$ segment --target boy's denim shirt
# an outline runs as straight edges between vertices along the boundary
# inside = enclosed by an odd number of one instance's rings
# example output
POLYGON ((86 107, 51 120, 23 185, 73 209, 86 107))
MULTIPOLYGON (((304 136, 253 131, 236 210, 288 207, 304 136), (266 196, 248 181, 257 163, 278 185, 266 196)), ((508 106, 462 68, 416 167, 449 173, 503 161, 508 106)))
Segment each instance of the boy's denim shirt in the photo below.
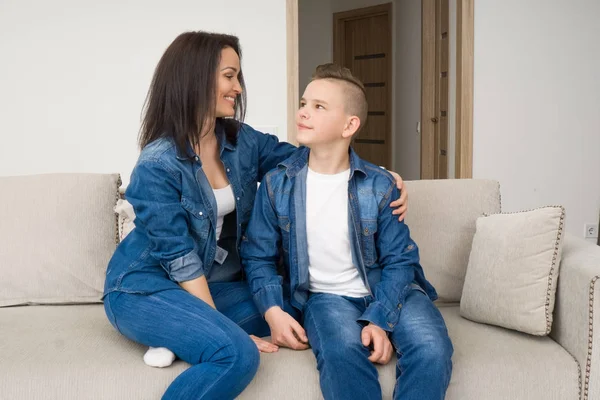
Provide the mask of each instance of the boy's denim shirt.
POLYGON ((227 141, 222 125, 217 124, 216 133, 220 148, 220 156, 236 200, 236 216, 226 217, 219 245, 230 253, 223 265, 213 263, 217 249, 216 228, 217 209, 211 186, 202 170, 200 159, 189 146, 187 154, 180 154, 171 139, 158 139, 144 148, 132 173, 130 183, 126 191, 126 198, 133 206, 136 215, 135 228, 118 246, 108 266, 105 287, 105 295, 113 291, 145 294, 178 287, 176 282, 187 281, 205 275, 209 281, 241 279, 241 264, 239 260, 240 239, 246 228, 253 207, 258 182, 262 180, 264 175, 297 149, 289 143, 279 143, 277 137, 259 132, 241 123, 236 145, 227 141))
MULTIPOLYGON (((374 299, 359 320, 373 323, 387 331, 392 331, 398 320, 406 296, 416 283, 433 301, 438 297, 435 289, 425 278, 419 259, 418 247, 411 238, 406 224, 398 221, 389 204, 400 196, 394 178, 386 171, 362 160, 350 149, 350 174, 348 192, 348 220, 353 260, 364 283, 374 299)), ((291 304, 301 311, 308 298, 309 278, 308 268, 309 264, 306 233, 306 183, 309 149, 303 147, 272 171, 268 173, 258 191, 257 198, 247 231, 242 239, 241 255, 245 272, 257 306, 263 315, 271 306, 283 306, 282 282, 290 283, 291 304), (283 250, 284 267, 283 276, 277 274, 276 266, 278 262, 280 245, 283 250)))

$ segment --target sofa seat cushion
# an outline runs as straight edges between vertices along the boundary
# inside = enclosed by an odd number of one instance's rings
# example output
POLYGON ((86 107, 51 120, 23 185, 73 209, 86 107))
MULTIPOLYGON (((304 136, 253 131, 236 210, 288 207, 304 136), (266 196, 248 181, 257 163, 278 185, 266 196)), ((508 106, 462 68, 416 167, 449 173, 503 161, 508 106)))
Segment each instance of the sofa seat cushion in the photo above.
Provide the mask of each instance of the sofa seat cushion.
MULTIPOLYGON (((47 306, 12 307, 0 309, 0 353, 6 362, 0 363, 0 399, 127 399, 158 399, 178 374, 189 366, 185 363, 177 360, 171 368, 157 369, 148 367, 141 361, 146 348, 126 339, 116 332, 106 319, 102 305, 55 305, 47 306)), ((453 376, 447 396, 448 400, 543 399, 579 400, 578 365, 566 351, 548 337, 534 337, 501 328, 475 323, 460 317, 458 307, 440 307, 455 347, 453 376)), ((263 354, 258 374, 240 399, 321 399, 315 360, 310 350, 299 352, 283 349, 277 354, 263 354)), ((393 390, 395 369, 392 363, 378 369, 385 399, 390 399, 393 390)))

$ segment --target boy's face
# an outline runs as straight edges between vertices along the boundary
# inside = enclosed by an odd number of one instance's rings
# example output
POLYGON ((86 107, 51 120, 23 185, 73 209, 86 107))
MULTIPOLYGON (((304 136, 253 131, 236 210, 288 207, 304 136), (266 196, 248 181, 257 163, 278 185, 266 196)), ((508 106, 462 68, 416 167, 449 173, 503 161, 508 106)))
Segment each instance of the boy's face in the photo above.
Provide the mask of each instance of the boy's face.
POLYGON ((310 146, 321 144, 330 144, 345 139, 345 130, 351 117, 345 112, 344 91, 341 83, 329 80, 321 79, 312 82, 308 84, 300 101, 300 107, 296 115, 297 133, 297 140, 301 145, 310 146))

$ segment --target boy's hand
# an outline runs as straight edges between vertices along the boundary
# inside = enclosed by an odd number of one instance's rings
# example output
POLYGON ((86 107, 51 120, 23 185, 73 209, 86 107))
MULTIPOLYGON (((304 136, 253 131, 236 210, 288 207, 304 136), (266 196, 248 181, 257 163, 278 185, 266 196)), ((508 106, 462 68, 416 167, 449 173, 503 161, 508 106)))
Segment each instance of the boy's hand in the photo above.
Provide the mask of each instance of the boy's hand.
POLYGON ((401 193, 400 198, 390 203, 390 207, 395 208, 392 214, 399 215, 399 221, 404 220, 407 210, 407 199, 408 195, 406 190, 403 187, 403 179, 397 173, 392 171, 387 171, 396 179, 396 185, 400 192, 401 193))
POLYGON ((267 310, 265 314, 265 318, 271 330, 271 336, 273 344, 282 346, 297 350, 303 350, 308 348, 308 340, 305 331, 302 327, 294 318, 277 306, 274 306, 267 310))
POLYGON ((278 346, 267 341, 254 335, 250 335, 250 337, 254 342, 257 346, 260 352, 269 353, 277 352, 279 348, 278 347, 278 346))
POLYGON ((385 331, 376 325, 371 323, 362 329, 361 337, 362 343, 365 347, 369 347, 372 343, 373 350, 371 351, 371 355, 368 359, 372 362, 384 365, 390 361, 393 353, 393 348, 389 340, 385 331))

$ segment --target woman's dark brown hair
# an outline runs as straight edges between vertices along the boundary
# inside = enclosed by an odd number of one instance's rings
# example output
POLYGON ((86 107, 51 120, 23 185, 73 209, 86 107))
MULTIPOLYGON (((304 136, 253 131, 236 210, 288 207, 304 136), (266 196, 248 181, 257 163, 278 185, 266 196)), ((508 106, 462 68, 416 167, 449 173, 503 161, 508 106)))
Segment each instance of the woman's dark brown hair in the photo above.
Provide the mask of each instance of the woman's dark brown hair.
MULTIPOLYGON (((182 33, 169 46, 158 63, 144 104, 143 119, 139 135, 139 144, 141 149, 158 138, 169 137, 173 139, 180 153, 188 155, 188 146, 195 148, 199 145, 201 133, 215 122, 217 71, 220 62, 222 48, 231 47, 241 59, 241 49, 236 36, 198 31, 182 33)), ((228 141, 235 143, 240 124, 245 117, 246 92, 243 77, 240 70, 238 77, 243 92, 236 98, 234 118, 219 118, 217 124, 223 125, 228 141)))

